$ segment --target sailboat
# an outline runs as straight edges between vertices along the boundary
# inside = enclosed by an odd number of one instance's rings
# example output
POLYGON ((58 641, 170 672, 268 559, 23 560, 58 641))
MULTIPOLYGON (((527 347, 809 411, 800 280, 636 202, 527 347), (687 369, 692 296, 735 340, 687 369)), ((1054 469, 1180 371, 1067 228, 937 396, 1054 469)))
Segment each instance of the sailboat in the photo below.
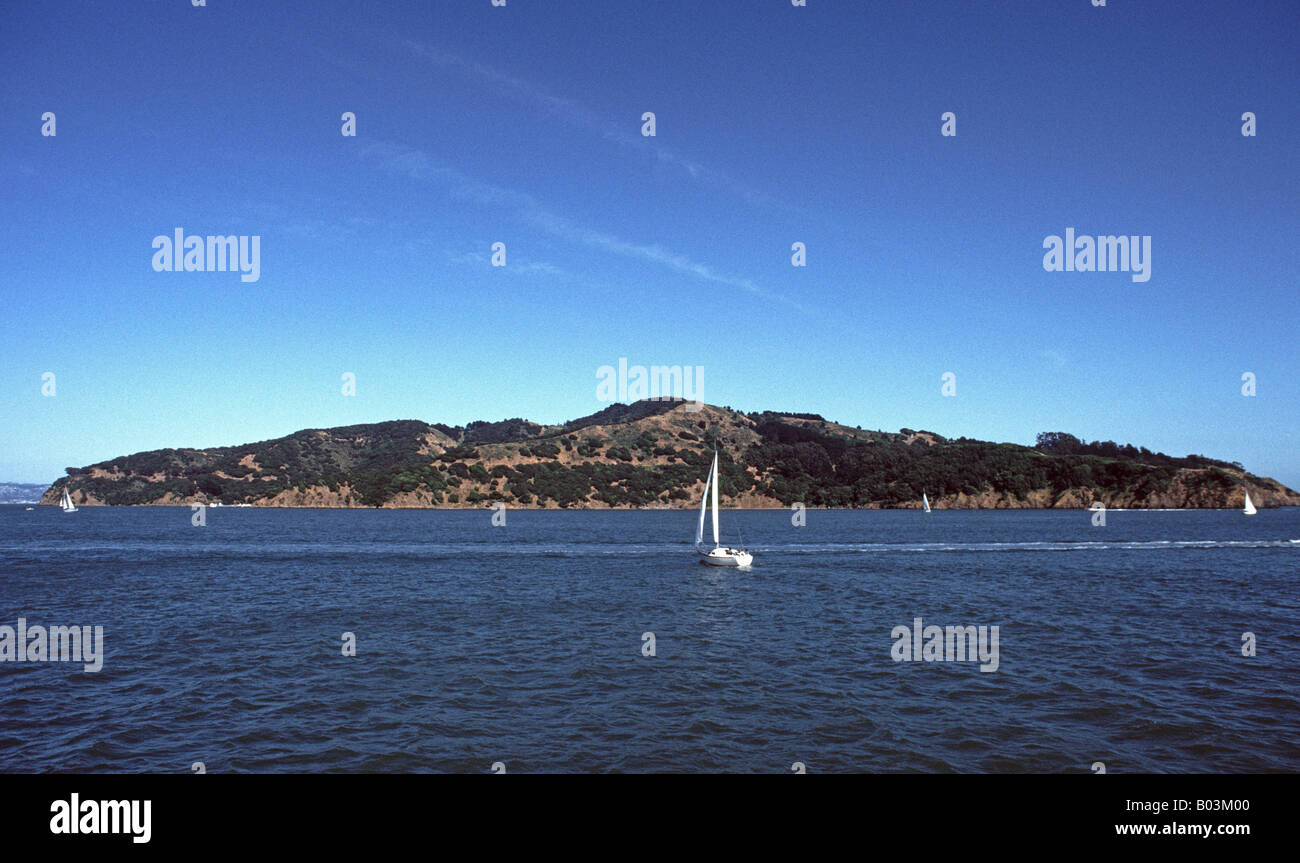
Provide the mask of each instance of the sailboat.
POLYGON ((931 513, 931 508, 926 494, 923 490, 923 508, 925 513, 931 513))
POLYGON ((1255 515, 1257 510, 1250 497, 1247 490, 1245 493, 1245 501, 1243 511, 1244 514, 1248 516, 1255 515))
POLYGON ((744 549, 724 548, 719 542, 718 479, 718 455, 715 449, 715 454, 705 487, 701 507, 695 543, 701 563, 709 565, 746 567, 752 564, 753 556, 744 549), (712 551, 705 552, 700 546, 703 539, 705 516, 710 500, 711 489, 713 541, 715 546, 712 551))
POLYGON ((72 501, 68 489, 65 487, 60 503, 61 508, 63 512, 67 513, 78 512, 77 508, 72 501))

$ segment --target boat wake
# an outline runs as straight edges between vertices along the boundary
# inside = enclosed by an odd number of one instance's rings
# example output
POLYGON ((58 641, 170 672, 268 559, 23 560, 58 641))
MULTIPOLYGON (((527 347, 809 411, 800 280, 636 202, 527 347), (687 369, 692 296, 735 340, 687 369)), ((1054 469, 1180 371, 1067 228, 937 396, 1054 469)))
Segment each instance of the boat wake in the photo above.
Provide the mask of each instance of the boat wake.
POLYGON ((798 554, 916 552, 1045 552, 1123 550, 1229 549, 1256 548, 1292 548, 1300 539, 1285 540, 1216 540, 1100 541, 983 542, 967 543, 889 543, 789 545, 769 550, 798 554))

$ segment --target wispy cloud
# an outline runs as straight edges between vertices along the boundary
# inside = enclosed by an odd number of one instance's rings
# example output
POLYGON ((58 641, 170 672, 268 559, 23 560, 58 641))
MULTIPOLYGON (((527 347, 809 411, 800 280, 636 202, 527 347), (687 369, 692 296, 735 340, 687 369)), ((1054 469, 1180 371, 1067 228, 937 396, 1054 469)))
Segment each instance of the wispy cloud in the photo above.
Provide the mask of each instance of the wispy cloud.
MULTIPOLYGON (((577 276, 565 269, 550 262, 541 260, 523 260, 513 257, 508 267, 501 268, 511 275, 526 275, 539 273, 564 279, 568 281, 581 281, 577 276)), ((476 267, 487 267, 490 263, 489 255, 479 252, 462 252, 445 252, 446 261, 458 265, 468 265, 476 267)))
POLYGON ((306 214, 312 211, 329 212, 330 208, 328 204, 313 202, 312 206, 301 206, 296 209, 290 209, 282 203, 262 200, 249 202, 243 213, 233 218, 232 223, 238 226, 248 226, 256 232, 269 232, 273 229, 291 237, 332 244, 339 244, 354 241, 358 234, 379 224, 378 220, 366 216, 356 215, 343 218, 319 218, 306 214))
POLYGON ((657 162, 679 169, 693 179, 728 191, 755 206, 771 206, 772 202, 767 195, 738 181, 721 171, 681 156, 660 144, 656 138, 645 137, 629 130, 640 126, 640 111, 624 122, 616 123, 600 116, 576 100, 554 94, 535 84, 498 69, 464 58, 454 53, 408 39, 404 44, 414 54, 444 68, 449 68, 492 87, 504 96, 541 108, 564 122, 589 130, 620 146, 650 153, 657 162))
POLYGON ((710 282, 744 290, 763 297, 793 303, 778 295, 765 291, 749 279, 729 276, 718 272, 712 268, 657 244, 641 244, 629 241, 575 224, 565 218, 540 210, 523 214, 537 226, 554 235, 623 256, 635 258, 710 282))
POLYGON ((764 289, 749 279, 730 275, 657 244, 637 243, 581 225, 546 209, 530 195, 474 179, 439 161, 422 150, 383 142, 367 144, 362 150, 363 156, 377 159, 385 169, 421 181, 439 183, 446 186, 453 197, 486 206, 510 209, 520 218, 553 236, 618 255, 652 264, 707 282, 743 290, 766 299, 781 302, 805 312, 804 306, 784 296, 764 289))

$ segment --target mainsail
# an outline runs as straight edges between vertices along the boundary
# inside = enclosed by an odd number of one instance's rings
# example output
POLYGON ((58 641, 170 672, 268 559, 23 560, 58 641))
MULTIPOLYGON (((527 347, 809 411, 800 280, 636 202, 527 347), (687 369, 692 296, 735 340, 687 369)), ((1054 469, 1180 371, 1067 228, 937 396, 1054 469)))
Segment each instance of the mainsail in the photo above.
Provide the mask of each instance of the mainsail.
MULTIPOLYGON (((712 483, 714 471, 712 467, 706 478, 706 484, 702 498, 696 541, 697 546, 701 543, 703 536, 705 513, 708 504, 710 487, 712 483)), ((715 503, 714 520, 715 543, 716 545, 717 523, 716 503, 715 503)), ((715 451, 714 469, 716 467, 717 455, 715 451)))
POLYGON ((716 547, 719 543, 719 523, 718 500, 718 458, 716 450, 712 468, 712 519, 713 539, 716 547))

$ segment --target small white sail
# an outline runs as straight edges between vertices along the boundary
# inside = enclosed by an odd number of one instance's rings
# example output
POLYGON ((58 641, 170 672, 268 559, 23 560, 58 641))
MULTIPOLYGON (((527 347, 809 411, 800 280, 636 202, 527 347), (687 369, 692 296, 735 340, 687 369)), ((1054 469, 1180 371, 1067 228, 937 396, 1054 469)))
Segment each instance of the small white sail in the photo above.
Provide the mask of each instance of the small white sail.
POLYGON ((1245 502, 1243 511, 1245 515, 1256 515, 1257 510, 1250 497, 1247 490, 1245 493, 1245 502))
POLYGON ((923 508, 926 513, 931 513, 931 508, 926 494, 923 490, 923 508))
POLYGON ((76 512, 77 508, 73 503, 67 488, 65 487, 60 503, 61 509, 65 512, 76 512))

